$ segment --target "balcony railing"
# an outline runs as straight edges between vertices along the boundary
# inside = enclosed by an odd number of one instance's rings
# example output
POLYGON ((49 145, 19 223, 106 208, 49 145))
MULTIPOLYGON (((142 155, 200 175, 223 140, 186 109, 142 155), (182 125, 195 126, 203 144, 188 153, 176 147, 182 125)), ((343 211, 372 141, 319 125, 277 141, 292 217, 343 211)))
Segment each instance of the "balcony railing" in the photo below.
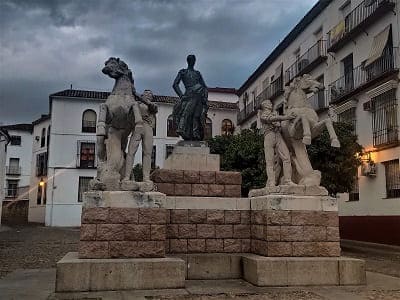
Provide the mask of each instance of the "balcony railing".
POLYGON ((18 195, 18 188, 6 188, 5 191, 5 197, 8 198, 16 198, 18 195))
POLYGON ((395 0, 364 0, 345 17, 344 21, 338 24, 335 28, 328 32, 328 52, 334 52, 341 48, 349 41, 365 29, 366 26, 372 23, 385 13, 394 9, 395 4, 395 0))
POLYGON ((319 64, 327 58, 326 44, 326 40, 320 40, 310 48, 301 56, 297 59, 295 63, 290 66, 285 72, 285 84, 287 85, 295 78, 309 72, 319 64))
POLYGON ((19 166, 6 166, 6 175, 21 175, 21 167, 19 166))
POLYGON ((398 58, 399 53, 398 48, 386 48, 382 56, 366 67, 362 64, 332 83, 329 87, 330 95, 332 103, 338 102, 357 93, 364 88, 369 86, 385 76, 398 72, 399 65, 398 58))
POLYGON ((319 92, 312 95, 309 99, 310 103, 314 110, 318 112, 319 111, 326 109, 329 107, 329 95, 328 90, 322 90, 324 91, 319 91, 319 92))
POLYGON ((255 115, 260 107, 260 105, 263 99, 268 99, 272 100, 284 93, 283 86, 283 80, 282 76, 281 76, 269 85, 256 97, 255 102, 250 102, 244 109, 239 112, 238 117, 238 124, 242 123, 246 120, 255 115))

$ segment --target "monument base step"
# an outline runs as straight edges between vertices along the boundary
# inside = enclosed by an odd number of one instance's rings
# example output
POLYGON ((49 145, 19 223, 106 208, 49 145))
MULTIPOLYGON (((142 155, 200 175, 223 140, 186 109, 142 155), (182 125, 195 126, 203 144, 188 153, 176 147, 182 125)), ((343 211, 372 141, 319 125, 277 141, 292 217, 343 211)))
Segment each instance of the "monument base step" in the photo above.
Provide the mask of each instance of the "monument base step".
POLYGON ((124 290, 149 289, 166 289, 183 288, 185 285, 185 263, 182 259, 170 257, 162 258, 141 258, 119 259, 80 259, 77 252, 69 252, 57 263, 56 280, 56 292, 99 291, 124 290))

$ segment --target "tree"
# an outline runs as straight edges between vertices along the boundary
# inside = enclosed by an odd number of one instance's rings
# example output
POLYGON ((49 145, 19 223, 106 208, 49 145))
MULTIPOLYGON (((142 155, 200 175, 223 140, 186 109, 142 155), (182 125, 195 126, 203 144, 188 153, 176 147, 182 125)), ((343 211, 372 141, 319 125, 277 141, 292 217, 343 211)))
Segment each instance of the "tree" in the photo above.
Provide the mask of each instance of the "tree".
MULTIPOLYGON (((321 185, 327 188, 330 194, 335 194, 339 192, 347 192, 351 191, 354 184, 355 176, 357 169, 361 162, 356 154, 361 152, 362 148, 357 142, 357 137, 353 133, 353 129, 351 124, 343 123, 335 123, 334 126, 340 142, 341 142, 341 148, 331 148, 330 143, 329 136, 326 130, 318 137, 314 139, 312 145, 307 147, 311 163, 314 169, 320 170, 322 174, 321 185)), ((263 143, 263 136, 258 129, 256 130, 243 130, 239 134, 231 136, 216 136, 208 141, 211 153, 221 154, 221 170, 230 171, 239 171, 242 175, 242 195, 247 196, 249 189, 264 187, 266 181, 264 152, 263 143)))

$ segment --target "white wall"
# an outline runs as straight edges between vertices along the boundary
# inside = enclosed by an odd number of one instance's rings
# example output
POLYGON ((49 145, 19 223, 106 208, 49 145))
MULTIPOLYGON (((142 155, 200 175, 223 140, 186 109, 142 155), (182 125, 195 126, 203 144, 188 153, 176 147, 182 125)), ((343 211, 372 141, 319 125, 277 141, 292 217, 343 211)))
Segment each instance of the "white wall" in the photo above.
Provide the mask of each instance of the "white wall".
MULTIPOLYGON (((8 140, 0 133, 0 182, 4 182, 5 174, 5 167, 7 151, 7 144, 8 140)), ((4 200, 5 192, 3 188, 0 188, 0 228, 1 226, 2 204, 3 200, 4 200)))

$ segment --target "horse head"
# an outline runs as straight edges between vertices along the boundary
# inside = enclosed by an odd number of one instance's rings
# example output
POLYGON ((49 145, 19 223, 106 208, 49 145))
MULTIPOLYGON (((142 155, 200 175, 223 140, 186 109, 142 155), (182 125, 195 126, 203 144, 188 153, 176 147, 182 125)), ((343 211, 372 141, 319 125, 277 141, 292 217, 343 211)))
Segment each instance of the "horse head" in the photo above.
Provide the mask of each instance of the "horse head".
POLYGON ((285 87, 285 91, 284 95, 285 99, 289 106, 294 104, 293 101, 298 102, 300 99, 303 102, 305 102, 307 98, 307 94, 311 93, 315 93, 319 91, 324 89, 323 84, 314 79, 308 74, 304 74, 303 76, 297 77, 291 82, 289 86, 285 87), (295 99, 291 99, 290 95, 291 96, 294 91, 297 96, 293 98, 295 99))
POLYGON ((124 75, 126 76, 133 82, 132 72, 131 71, 126 63, 118 58, 112 57, 111 57, 105 62, 105 66, 102 70, 102 72, 112 78, 117 79, 124 75))

